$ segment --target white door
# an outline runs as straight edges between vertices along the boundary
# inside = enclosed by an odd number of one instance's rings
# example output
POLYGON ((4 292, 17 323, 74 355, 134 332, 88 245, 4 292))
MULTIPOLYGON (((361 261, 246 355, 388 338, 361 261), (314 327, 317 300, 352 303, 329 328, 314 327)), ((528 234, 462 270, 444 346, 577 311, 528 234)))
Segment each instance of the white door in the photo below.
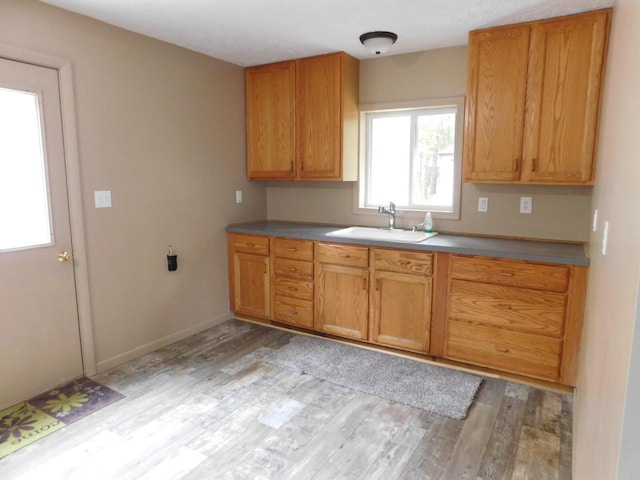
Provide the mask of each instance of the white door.
POLYGON ((0 59, 0 409, 80 376, 83 372, 77 309, 65 167, 58 74, 56 70, 8 60, 0 59))

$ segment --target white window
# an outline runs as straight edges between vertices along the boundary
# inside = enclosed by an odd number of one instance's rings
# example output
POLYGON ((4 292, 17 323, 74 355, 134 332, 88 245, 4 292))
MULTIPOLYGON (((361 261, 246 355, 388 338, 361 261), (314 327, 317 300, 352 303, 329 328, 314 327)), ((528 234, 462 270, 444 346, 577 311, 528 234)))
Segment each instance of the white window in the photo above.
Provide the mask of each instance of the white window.
POLYGON ((361 106, 361 159, 359 189, 359 208, 374 211, 379 207, 394 202, 397 210, 411 211, 424 217, 424 212, 429 211, 437 218, 459 218, 461 173, 463 98, 434 99, 406 104, 378 105, 361 106))

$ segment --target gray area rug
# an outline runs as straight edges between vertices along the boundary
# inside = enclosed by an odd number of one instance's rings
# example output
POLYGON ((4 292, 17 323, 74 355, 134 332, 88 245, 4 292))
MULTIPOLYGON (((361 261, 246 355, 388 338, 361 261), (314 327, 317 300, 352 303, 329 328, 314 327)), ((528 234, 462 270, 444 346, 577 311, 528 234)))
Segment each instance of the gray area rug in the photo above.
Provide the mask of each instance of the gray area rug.
POLYGON ((450 369, 436 366, 383 353, 375 352, 322 339, 300 335, 296 335, 289 343, 265 357, 264 361, 289 370, 298 371, 339 385, 455 419, 464 419, 477 391, 482 381, 481 377, 450 369))

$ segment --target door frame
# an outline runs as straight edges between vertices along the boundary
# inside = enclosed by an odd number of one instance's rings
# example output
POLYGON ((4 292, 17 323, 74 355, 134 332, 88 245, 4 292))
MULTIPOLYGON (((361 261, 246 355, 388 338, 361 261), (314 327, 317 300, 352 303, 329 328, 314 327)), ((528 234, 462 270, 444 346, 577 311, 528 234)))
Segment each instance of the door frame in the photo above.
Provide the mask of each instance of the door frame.
POLYGON ((76 298, 78 314, 78 322, 82 356, 83 371, 86 376, 96 375, 97 371, 90 298, 90 294, 83 208, 77 129, 75 113, 73 74, 71 60, 40 53, 6 44, 0 42, 0 57, 11 60, 57 70, 59 86, 62 117, 64 153, 65 157, 67 189, 68 196, 74 271, 76 287, 76 298))

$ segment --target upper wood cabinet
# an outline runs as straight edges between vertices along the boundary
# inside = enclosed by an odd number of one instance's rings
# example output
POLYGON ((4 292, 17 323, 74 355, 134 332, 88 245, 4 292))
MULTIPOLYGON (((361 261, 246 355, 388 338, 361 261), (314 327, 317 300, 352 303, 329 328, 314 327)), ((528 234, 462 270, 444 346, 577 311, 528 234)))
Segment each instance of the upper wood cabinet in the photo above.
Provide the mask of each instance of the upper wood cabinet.
POLYGON ((295 62, 284 62, 246 69, 246 107, 247 129, 247 165, 249 178, 279 178, 286 179, 295 177, 295 62))
POLYGON ((608 10, 536 23, 532 25, 528 75, 528 90, 523 148, 523 179, 529 182, 552 183, 593 183, 593 163, 595 151, 601 89, 608 32, 610 14, 608 10))
POLYGON ((330 180, 352 181, 357 179, 358 143, 358 92, 359 64, 357 59, 340 52, 331 54, 248 68, 246 74, 247 156, 247 172, 249 179, 330 180))
POLYGON ((516 25, 473 31, 469 37, 469 71, 466 104, 463 180, 472 182, 588 185, 593 183, 593 165, 596 142, 600 98, 610 18, 610 9, 516 25))
POLYGON ((464 149, 464 181, 517 181, 520 177, 526 84, 527 60, 530 27, 526 25, 512 26, 471 32, 469 40, 468 84, 466 102, 464 149))

